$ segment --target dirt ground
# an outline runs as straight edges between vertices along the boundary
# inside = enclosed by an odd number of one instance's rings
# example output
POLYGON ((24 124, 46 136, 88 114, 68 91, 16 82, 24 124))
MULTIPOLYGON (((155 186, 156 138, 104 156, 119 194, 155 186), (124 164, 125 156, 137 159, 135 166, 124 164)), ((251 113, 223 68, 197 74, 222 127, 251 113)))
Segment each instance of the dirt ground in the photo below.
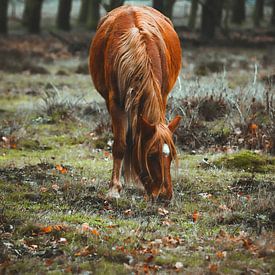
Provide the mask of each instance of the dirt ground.
POLYGON ((275 195, 275 159, 272 155, 274 127, 274 72, 275 48, 271 45, 251 48, 201 45, 194 40, 183 41, 183 69, 169 101, 167 113, 168 120, 178 113, 183 116, 182 123, 176 134, 176 140, 179 156, 179 170, 172 169, 174 197, 170 205, 148 202, 141 186, 135 184, 124 186, 121 199, 110 201, 106 199, 112 166, 110 121, 103 101, 93 87, 87 68, 87 50, 91 38, 88 33, 52 34, 37 36, 13 35, 0 39, 0 257, 0 274, 60 274, 66 272, 70 274, 145 274, 149 273, 220 274, 272 274, 275 269, 275 195))

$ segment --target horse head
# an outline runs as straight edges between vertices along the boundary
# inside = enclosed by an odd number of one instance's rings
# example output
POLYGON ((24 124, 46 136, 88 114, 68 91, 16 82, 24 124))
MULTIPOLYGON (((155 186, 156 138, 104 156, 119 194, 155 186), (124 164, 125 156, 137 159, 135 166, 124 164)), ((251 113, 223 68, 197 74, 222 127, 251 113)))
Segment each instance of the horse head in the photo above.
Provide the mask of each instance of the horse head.
POLYGON ((139 161, 138 173, 140 181, 144 186, 148 194, 152 199, 156 199, 159 195, 169 201, 172 197, 173 192, 170 172, 170 168, 172 160, 177 160, 176 148, 175 147, 172 136, 179 124, 181 117, 177 116, 167 125, 163 123, 155 124, 157 125, 151 124, 141 116, 140 121, 140 129, 141 133, 140 146, 140 156, 138 157, 139 161))

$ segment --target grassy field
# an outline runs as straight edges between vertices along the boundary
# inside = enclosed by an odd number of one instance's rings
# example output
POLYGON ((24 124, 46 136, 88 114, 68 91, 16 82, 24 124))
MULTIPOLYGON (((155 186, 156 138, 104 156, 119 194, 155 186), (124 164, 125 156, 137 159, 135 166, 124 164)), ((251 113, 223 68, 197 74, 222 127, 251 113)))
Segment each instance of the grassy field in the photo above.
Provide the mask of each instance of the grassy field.
MULTIPOLYGON (((228 65, 220 71, 213 72, 213 65, 206 64, 204 49, 187 50, 181 78, 170 101, 168 117, 180 112, 184 116, 182 125, 177 136, 177 146, 179 150, 179 171, 172 169, 174 197, 169 206, 148 202, 141 186, 135 184, 124 186, 121 199, 110 201, 106 199, 112 166, 112 158, 110 149, 112 138, 108 116, 102 99, 95 93, 89 75, 77 73, 86 60, 63 49, 59 42, 45 40, 44 44, 52 50, 44 51, 38 46, 31 49, 36 52, 36 59, 31 59, 31 52, 13 59, 9 55, 9 68, 1 72, 0 125, 0 274, 59 274, 63 273, 100 274, 166 273, 203 274, 272 274, 275 269, 275 238, 274 234, 275 208, 275 158, 265 153, 268 148, 257 143, 251 151, 246 150, 254 132, 238 136, 237 130, 245 132, 239 123, 240 115, 235 118, 236 110, 214 116, 212 120, 202 119, 206 112, 197 108, 203 102, 197 99, 231 92, 233 102, 238 103, 246 125, 250 125, 249 114, 244 104, 233 96, 240 91, 248 97, 249 89, 254 93, 257 86, 257 102, 265 103, 265 88, 258 75, 254 85, 255 67, 251 60, 260 63, 266 51, 256 50, 208 50, 208 59, 221 60, 223 56, 228 65), (228 128, 230 133, 225 141, 214 146, 217 136, 228 128), (199 139, 197 143, 191 143, 184 132, 199 139), (194 112, 190 115, 185 100, 190 100, 194 112), (211 132, 215 138, 209 144, 205 137, 211 132), (34 72, 39 66, 46 70, 43 74, 34 72), (201 119, 205 124, 197 124, 201 119)), ((269 114, 265 113, 253 120, 263 132, 257 132, 257 142, 265 129, 263 125, 271 125, 269 114)), ((272 70, 259 64, 260 73, 267 74, 272 70)), ((33 42, 24 41, 25 45, 40 43, 34 36, 33 42)), ((21 51, 13 40, 11 48, 21 51)), ((228 101, 224 99, 223 103, 229 108, 228 101)))

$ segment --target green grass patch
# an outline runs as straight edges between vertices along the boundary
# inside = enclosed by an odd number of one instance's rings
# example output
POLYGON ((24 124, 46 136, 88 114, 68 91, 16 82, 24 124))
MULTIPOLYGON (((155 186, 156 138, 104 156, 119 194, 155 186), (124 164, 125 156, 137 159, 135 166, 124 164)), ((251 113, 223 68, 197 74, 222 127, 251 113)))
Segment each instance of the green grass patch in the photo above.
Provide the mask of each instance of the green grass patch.
POLYGON ((241 151, 236 153, 230 154, 223 156, 214 162, 215 165, 219 167, 224 167, 228 169, 235 169, 247 171, 252 172, 257 172, 261 173, 270 172, 275 172, 275 159, 274 157, 270 157, 266 155, 261 155, 247 150, 243 150, 241 151))

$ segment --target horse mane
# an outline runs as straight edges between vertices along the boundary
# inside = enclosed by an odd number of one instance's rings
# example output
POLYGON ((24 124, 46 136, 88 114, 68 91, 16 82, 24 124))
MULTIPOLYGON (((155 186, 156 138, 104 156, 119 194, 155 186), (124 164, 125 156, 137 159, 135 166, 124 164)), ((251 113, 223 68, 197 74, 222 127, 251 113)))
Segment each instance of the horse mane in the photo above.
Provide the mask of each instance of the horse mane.
MULTIPOLYGON (((136 121, 137 109, 142 101, 144 105, 139 112, 153 122, 158 123, 160 118, 163 122, 164 116, 163 103, 161 93, 161 84, 156 76, 152 66, 158 57, 152 57, 148 52, 148 48, 152 46, 156 47, 151 41, 157 42, 160 49, 160 51, 165 51, 166 47, 161 34, 157 27, 150 24, 143 18, 139 23, 139 25, 128 29, 121 35, 119 47, 114 63, 114 68, 116 68, 116 75, 118 90, 120 95, 121 105, 123 105, 126 111, 130 111, 133 116, 133 128, 136 129, 136 121)), ((157 47, 155 50, 159 50, 157 47)))

